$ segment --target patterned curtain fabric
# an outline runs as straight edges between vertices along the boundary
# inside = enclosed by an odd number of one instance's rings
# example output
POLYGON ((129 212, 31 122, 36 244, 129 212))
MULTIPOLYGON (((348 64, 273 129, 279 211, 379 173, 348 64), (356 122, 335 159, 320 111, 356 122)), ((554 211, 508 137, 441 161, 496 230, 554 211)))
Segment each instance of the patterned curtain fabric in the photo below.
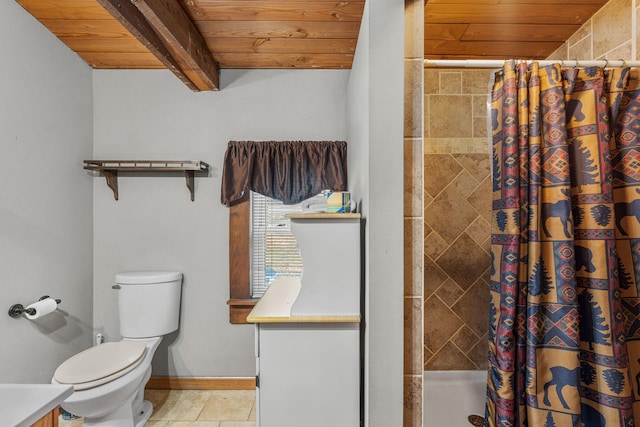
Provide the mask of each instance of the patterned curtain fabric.
POLYGON ((510 61, 496 75, 491 100, 493 151, 493 214, 488 376, 486 426, 575 427, 640 426, 640 304, 637 287, 640 276, 640 87, 635 69, 574 68, 562 70, 559 64, 543 67, 510 61))
POLYGON ((221 193, 221 203, 228 205, 241 199, 244 192, 250 190, 281 201, 285 204, 296 204, 325 190, 340 191, 347 191, 347 143, 343 141, 230 141, 225 154, 221 193))

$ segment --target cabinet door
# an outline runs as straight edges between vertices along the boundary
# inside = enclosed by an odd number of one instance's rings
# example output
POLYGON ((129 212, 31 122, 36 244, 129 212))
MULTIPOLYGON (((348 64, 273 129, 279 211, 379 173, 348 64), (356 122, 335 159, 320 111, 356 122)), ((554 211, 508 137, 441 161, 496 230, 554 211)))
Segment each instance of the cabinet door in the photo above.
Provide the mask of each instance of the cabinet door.
POLYGON ((259 328, 259 370, 258 427, 359 427, 360 420, 359 323, 341 324, 321 323, 323 324, 261 324, 259 328))
POLYGON ((42 418, 32 425, 32 427, 58 427, 58 409, 54 409, 48 414, 42 417, 42 418))

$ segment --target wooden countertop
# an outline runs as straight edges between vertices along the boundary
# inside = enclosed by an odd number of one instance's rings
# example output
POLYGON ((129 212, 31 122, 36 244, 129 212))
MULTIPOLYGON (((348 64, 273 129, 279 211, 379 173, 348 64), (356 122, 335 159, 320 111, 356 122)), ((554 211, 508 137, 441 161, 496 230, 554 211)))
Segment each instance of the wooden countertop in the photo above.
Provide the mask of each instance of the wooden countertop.
POLYGON ((360 315, 291 315, 291 309, 301 289, 301 281, 297 278, 275 278, 263 296, 257 303, 247 317, 247 322, 252 323, 359 323, 361 320, 360 315))

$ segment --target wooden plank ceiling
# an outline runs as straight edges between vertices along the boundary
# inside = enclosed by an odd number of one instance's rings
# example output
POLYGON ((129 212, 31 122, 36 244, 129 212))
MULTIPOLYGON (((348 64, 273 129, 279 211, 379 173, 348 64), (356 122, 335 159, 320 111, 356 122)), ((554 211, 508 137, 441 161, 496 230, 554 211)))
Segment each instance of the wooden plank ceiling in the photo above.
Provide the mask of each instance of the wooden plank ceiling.
MULTIPOLYGON (((168 68, 192 90, 210 90, 218 88, 218 70, 224 68, 313 68, 330 69, 351 68, 365 0, 55 0, 15 0, 92 67, 104 69, 143 69, 168 68)), ((425 7, 425 59, 470 59, 545 58, 555 50, 601 7, 608 0, 427 0, 425 7)))
POLYGON ((425 59, 508 59, 512 58, 533 59, 545 59, 558 48, 609 0, 427 0, 425 7, 425 59))
POLYGON ((142 69, 169 68, 194 90, 217 89, 217 84, 212 78, 203 57, 197 59, 198 43, 194 41, 194 36, 202 38, 206 51, 212 55, 215 68, 303 68, 338 69, 351 67, 364 6, 364 0, 335 1, 331 0, 93 0, 15 0, 92 67, 103 69, 142 69), (199 36, 185 27, 193 26, 199 36))

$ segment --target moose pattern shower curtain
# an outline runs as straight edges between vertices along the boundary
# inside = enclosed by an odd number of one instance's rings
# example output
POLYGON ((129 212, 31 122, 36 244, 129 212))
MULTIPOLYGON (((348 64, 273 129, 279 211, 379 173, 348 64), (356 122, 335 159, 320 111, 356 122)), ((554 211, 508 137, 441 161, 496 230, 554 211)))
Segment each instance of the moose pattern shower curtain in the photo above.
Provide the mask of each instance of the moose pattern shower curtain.
POLYGON ((491 290, 489 313, 489 360, 486 417, 487 426, 573 427, 640 426, 640 262, 640 87, 635 69, 563 68, 558 64, 545 67, 507 60, 503 69, 497 72, 491 98, 491 114, 493 146, 493 202, 491 290))

